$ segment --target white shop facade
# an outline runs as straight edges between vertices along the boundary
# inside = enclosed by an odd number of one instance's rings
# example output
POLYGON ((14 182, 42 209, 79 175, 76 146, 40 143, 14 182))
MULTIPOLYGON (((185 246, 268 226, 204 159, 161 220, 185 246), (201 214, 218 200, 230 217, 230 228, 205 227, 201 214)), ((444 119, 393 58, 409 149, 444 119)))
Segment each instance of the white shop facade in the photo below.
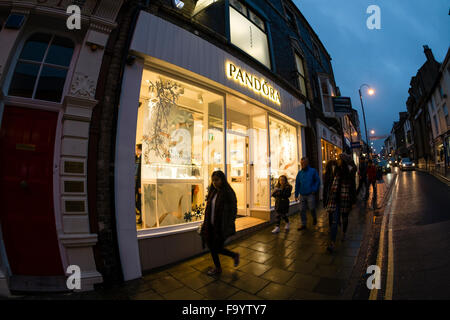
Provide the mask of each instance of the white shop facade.
MULTIPOLYGON (((115 201, 117 229, 121 262, 125 280, 137 279, 145 271, 190 257, 203 251, 197 230, 203 219, 205 200, 212 171, 223 170, 237 195, 238 205, 237 231, 257 222, 263 223, 273 219, 274 200, 270 197, 271 191, 279 176, 285 174, 292 185, 300 166, 300 159, 305 153, 304 130, 306 119, 304 103, 247 64, 203 39, 150 13, 140 12, 129 52, 136 57, 132 65, 126 66, 123 79, 117 126, 115 169, 115 201), (135 152, 137 146, 142 149, 140 168, 136 165, 135 152), (140 194, 140 204, 135 200, 140 194)), ((299 210, 292 194, 291 210, 299 210)))

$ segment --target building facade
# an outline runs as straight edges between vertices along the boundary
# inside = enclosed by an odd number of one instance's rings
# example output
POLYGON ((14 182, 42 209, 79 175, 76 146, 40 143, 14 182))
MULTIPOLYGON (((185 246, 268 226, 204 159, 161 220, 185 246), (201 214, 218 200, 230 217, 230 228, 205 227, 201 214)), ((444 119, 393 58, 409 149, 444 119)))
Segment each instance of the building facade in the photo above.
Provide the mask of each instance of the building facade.
POLYGON ((432 153, 432 157, 434 160, 431 164, 432 169, 445 176, 450 174, 449 165, 450 154, 449 143, 449 135, 450 123, 448 111, 448 107, 450 104, 450 100, 449 96, 450 92, 450 62, 449 64, 450 49, 447 53, 437 76, 433 87, 426 103, 431 122, 432 138, 431 145, 432 153))
MULTIPOLYGON (((145 271, 190 257, 204 251, 197 230, 203 221, 204 205, 211 174, 215 169, 224 171, 238 198, 237 236, 274 220, 274 203, 271 192, 279 176, 285 174, 293 185, 302 158, 308 156, 311 166, 322 172, 322 164, 334 158, 359 137, 359 127, 352 113, 340 115, 334 111, 333 98, 341 95, 334 79, 330 56, 316 34, 293 2, 289 0, 258 1, 240 0, 208 1, 183 1, 184 6, 178 8, 174 1, 109 0, 93 1, 31 1, 0 1, 0 40, 5 49, 0 54, 0 92, 1 146, 3 177, 13 181, 11 185, 3 184, 1 194, 9 209, 2 213, 0 241, 0 290, 60 290, 64 287, 67 267, 75 264, 82 270, 82 290, 91 290, 94 284, 140 278, 145 271), (17 221, 11 218, 18 195, 23 195, 22 202, 43 208, 35 220, 17 221), (68 30, 66 7, 75 3, 82 9, 80 30, 68 30), (20 269, 19 265, 36 257, 50 247, 41 270, 32 264, 33 271, 20 269), (13 179, 8 176, 14 162, 21 163, 14 168, 24 171, 13 179), (48 285, 28 285, 36 278, 48 277, 48 285), (19 223, 28 227, 26 234, 11 232, 19 223), (29 251, 18 254, 18 246, 34 242, 29 251), (37 194, 34 179, 46 187, 37 194), (46 230, 48 237, 37 240, 39 230, 46 230), (35 132, 39 132, 43 141, 35 141, 31 138, 35 132), (39 163, 40 172, 33 167, 34 159, 39 163), (9 188, 16 193, 15 197, 5 192, 9 188), (27 119, 18 124, 18 118, 27 119)), ((291 197, 291 212, 298 211, 298 203, 291 197)))
POLYGON ((66 269, 72 264, 81 268, 81 290, 92 290, 94 285, 104 280, 96 262, 95 250, 98 240, 97 228, 98 224, 88 205, 88 149, 92 112, 99 102, 96 92, 105 47, 111 33, 116 28, 116 18, 123 1, 77 1, 81 10, 80 29, 68 30, 66 8, 73 1, 0 1, 0 42, 2 46, 0 53, 0 182, 0 202, 2 206, 0 213, 0 294, 8 294, 9 290, 56 291, 66 290, 66 269))

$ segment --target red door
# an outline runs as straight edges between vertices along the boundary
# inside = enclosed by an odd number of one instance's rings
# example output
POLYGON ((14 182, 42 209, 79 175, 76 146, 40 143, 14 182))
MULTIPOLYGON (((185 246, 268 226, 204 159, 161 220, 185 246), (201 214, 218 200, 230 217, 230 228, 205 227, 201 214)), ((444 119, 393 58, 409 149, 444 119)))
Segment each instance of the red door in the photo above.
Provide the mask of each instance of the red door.
POLYGON ((6 106, 1 124, 0 140, 0 219, 5 246, 12 273, 16 275, 47 276, 64 275, 57 238, 53 201, 53 163, 57 113, 17 107, 6 106))

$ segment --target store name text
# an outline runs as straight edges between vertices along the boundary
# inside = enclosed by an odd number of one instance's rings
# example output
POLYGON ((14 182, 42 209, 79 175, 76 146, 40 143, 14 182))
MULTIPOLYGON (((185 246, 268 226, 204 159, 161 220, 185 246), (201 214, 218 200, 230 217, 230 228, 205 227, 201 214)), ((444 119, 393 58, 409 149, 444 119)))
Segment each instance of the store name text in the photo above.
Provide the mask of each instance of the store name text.
POLYGON ((260 94, 280 106, 281 101, 279 92, 272 87, 265 79, 259 79, 236 66, 233 63, 227 62, 226 67, 226 71, 228 79, 233 79, 234 81, 238 81, 241 85, 245 86, 251 89, 258 94, 260 94))

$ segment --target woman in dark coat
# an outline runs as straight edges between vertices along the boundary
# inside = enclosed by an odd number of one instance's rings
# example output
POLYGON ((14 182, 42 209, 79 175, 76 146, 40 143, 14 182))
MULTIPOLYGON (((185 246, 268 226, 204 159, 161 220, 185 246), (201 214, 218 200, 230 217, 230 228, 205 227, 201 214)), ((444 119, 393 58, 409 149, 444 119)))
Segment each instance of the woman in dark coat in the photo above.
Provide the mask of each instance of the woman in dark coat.
POLYGON ((286 223, 285 230, 289 230, 289 220, 287 216, 289 209, 290 200, 289 199, 291 195, 292 191, 292 186, 288 182, 286 175, 281 175, 278 180, 278 183, 276 184, 274 192, 272 193, 272 197, 275 197, 276 224, 276 227, 272 231, 272 233, 277 233, 280 231, 280 227, 281 219, 284 219, 286 223))
POLYGON ((212 180, 207 197, 204 222, 201 231, 202 238, 210 250, 215 266, 208 271, 208 275, 213 275, 220 274, 222 271, 218 253, 233 257, 235 268, 239 263, 239 254, 228 250, 224 248, 224 244, 227 238, 236 233, 235 225, 235 221, 237 214, 237 201, 235 193, 227 181, 225 174, 221 171, 215 171, 212 175, 212 180))
MULTIPOLYGON (((331 187, 336 173, 337 165, 337 161, 335 160, 329 160, 326 165, 326 167, 323 182, 324 180, 323 187, 323 207, 326 208, 331 187)), ((329 225, 331 229, 332 221, 332 217, 333 216, 329 215, 329 225)))
POLYGON ((335 176, 328 197, 328 203, 326 209, 331 217, 331 226, 330 243, 327 249, 330 253, 334 251, 338 227, 340 221, 342 218, 343 230, 343 235, 342 239, 344 240, 348 224, 348 216, 352 207, 351 186, 352 174, 350 170, 351 166, 347 156, 341 153, 338 160, 338 164, 335 176))

